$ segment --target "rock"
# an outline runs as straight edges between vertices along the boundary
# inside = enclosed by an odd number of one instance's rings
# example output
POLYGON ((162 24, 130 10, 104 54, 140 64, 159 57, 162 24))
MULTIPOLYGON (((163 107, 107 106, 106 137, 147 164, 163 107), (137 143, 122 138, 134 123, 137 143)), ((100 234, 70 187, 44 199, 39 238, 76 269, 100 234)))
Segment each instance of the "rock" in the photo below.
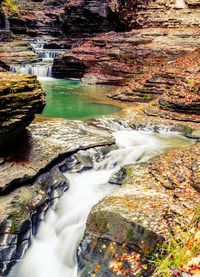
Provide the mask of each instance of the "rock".
POLYGON ((190 136, 188 135, 190 137, 196 139, 200 139, 200 130, 195 130, 197 131, 193 131, 190 136))
POLYGON ((1 231, 0 236, 0 271, 3 276, 7 274, 12 266, 23 257, 26 251, 30 246, 32 237, 36 235, 39 227, 47 211, 52 205, 52 201, 55 201, 53 194, 57 193, 57 199, 68 189, 68 181, 64 175, 60 173, 57 167, 53 167, 49 172, 42 175, 34 182, 26 187, 26 186, 19 188, 7 196, 0 196, 1 201, 5 204, 3 205, 4 212, 0 214, 0 227, 1 231))
POLYGON ((36 53, 34 53, 32 47, 27 42, 19 41, 4 42, 0 41, 0 61, 5 63, 6 64, 6 68, 4 67, 5 69, 9 70, 8 67, 9 67, 16 64, 30 63, 37 62, 38 60, 36 53))
POLYGON ((64 11, 64 2, 66 2, 62 0, 58 1, 50 1, 46 0, 42 1, 30 1, 28 2, 24 0, 21 0, 17 2, 19 13, 17 16, 9 16, 10 27, 12 32, 17 35, 24 34, 27 36, 35 37, 44 36, 50 37, 48 36, 58 37, 62 35, 62 26, 61 15, 64 11))
POLYGON ((199 65, 200 57, 200 50, 196 49, 179 56, 175 61, 167 65, 163 69, 162 77, 163 74, 167 84, 171 83, 167 87, 163 88, 163 95, 159 96, 158 102, 156 102, 151 106, 146 108, 145 112, 150 115, 157 115, 168 118, 173 118, 177 120, 199 122, 200 108, 200 69, 199 65))
POLYGON ((189 60, 190 52, 195 51, 198 46, 199 36, 198 32, 194 29, 175 29, 171 30, 154 28, 149 29, 135 30, 125 33, 117 33, 113 32, 100 34, 91 38, 83 38, 78 46, 72 47, 72 49, 56 58, 53 65, 52 74, 56 77, 61 77, 80 78, 82 82, 93 84, 113 85, 118 86, 111 92, 107 96, 120 101, 137 102, 148 102, 161 96, 166 91, 173 87, 178 79, 177 76, 179 72, 179 66, 173 67, 178 57, 182 57, 187 51, 189 60), (188 38, 187 44, 185 38, 186 34, 188 38), (172 70, 166 71, 171 66, 172 70))
POLYGON ((176 225, 186 226, 191 219, 195 211, 199 204, 199 175, 198 177, 199 165, 198 159, 200 146, 199 143, 190 147, 175 150, 173 149, 155 159, 149 164, 131 166, 133 172, 135 172, 131 178, 120 188, 103 199, 96 205, 92 209, 87 220, 86 235, 94 236, 99 239, 106 239, 121 244, 131 245, 137 252, 141 252, 146 255, 148 253, 155 250, 158 244, 168 240, 171 232, 176 232, 176 225), (169 184, 173 187, 173 191, 169 190, 169 184), (173 197, 178 194, 180 197, 173 197))
POLYGON ((95 163, 101 160, 109 151, 113 149, 113 145, 107 145, 109 142, 108 138, 98 138, 95 139, 101 144, 105 144, 105 146, 101 146, 95 147, 95 145, 89 144, 93 148, 85 150, 86 151, 81 150, 73 154, 68 153, 69 157, 59 164, 42 174, 33 182, 26 182, 26 186, 24 186, 17 188, 8 195, 0 196, 0 199, 4 204, 0 213, 0 269, 3 274, 7 273, 14 264, 23 257, 27 249, 31 243, 32 236, 35 236, 41 223, 44 219, 47 212, 50 207, 54 207, 58 200, 69 187, 69 180, 60 172, 60 168, 70 160, 76 160, 75 164, 67 169, 68 172, 78 172, 87 165, 89 160, 91 164, 91 167, 95 167, 95 163), (104 139, 104 143, 101 141, 104 139))
POLYGON ((7 145, 8 142, 16 139, 18 135, 22 133, 28 125, 32 122, 35 117, 35 113, 41 113, 45 105, 44 94, 38 81, 35 76, 27 76, 19 74, 20 75, 7 72, 3 72, 5 73, 0 73, 0 82, 1 80, 0 89, 0 121, 1 125, 0 130, 0 147, 6 143, 7 145))
POLYGON ((132 277, 136 276, 136 272, 140 274, 145 277, 152 275, 152 270, 148 265, 147 261, 144 256, 138 253, 134 252, 134 249, 129 246, 125 244, 121 245, 111 241, 93 236, 86 235, 80 245, 78 255, 79 275, 83 277, 86 276, 96 274, 96 276, 103 276, 116 277, 116 272, 121 273, 121 275, 132 277), (90 260, 92 256, 92 261, 90 260))
MULTIPOLYGON (((5 151, 0 156, 0 192, 13 187, 34 177, 51 164, 60 159, 66 157, 68 154, 78 150, 90 148, 97 146, 108 145, 113 144, 114 138, 107 131, 100 131, 93 127, 90 127, 86 124, 76 121, 60 120, 56 121, 47 120, 45 121, 37 122, 30 125, 28 129, 29 133, 29 136, 20 140, 13 142, 12 147, 11 146, 5 151), (11 174, 7 174, 8 170, 11 174)), ((27 77, 31 79, 36 77, 27 77)))
POLYGON ((198 26, 199 22, 199 16, 198 1, 188 1, 188 6, 184 6, 184 9, 177 9, 177 5, 174 4, 174 0, 165 1, 165 0, 148 1, 144 0, 140 1, 133 1, 105 0, 97 1, 81 0, 79 1, 73 0, 65 4, 65 13, 63 17, 64 24, 63 25, 65 34, 75 35, 77 36, 98 33, 113 31, 126 31, 135 28, 160 27, 164 27, 198 26))

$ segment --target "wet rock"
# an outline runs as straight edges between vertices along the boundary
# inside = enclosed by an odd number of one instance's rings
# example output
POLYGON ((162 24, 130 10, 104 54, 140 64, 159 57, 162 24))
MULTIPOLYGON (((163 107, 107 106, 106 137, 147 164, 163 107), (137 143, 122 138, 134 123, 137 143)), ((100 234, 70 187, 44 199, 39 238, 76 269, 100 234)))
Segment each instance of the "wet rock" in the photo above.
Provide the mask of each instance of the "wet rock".
POLYGON ((29 137, 14 143, 12 145, 0 158, 1 163, 0 168, 0 190, 2 191, 18 184, 24 182, 34 177, 57 159, 58 161, 63 156, 74 151, 90 148, 101 145, 108 145, 113 144, 114 138, 108 133, 104 131, 100 131, 81 122, 62 120, 58 121, 51 121, 37 122, 29 126, 29 137), (10 172, 9 175, 5 172, 10 172))
POLYGON ((131 245, 138 252, 146 254, 156 249, 157 245, 167 241, 171 232, 176 232, 176 225, 186 226, 194 214, 199 204, 199 179, 198 175, 199 167, 198 159, 199 151, 199 143, 190 147, 175 150, 171 150, 155 159, 149 164, 131 166, 133 174, 131 178, 127 179, 122 188, 110 194, 93 207, 89 215, 86 229, 86 233, 97 238, 106 239, 121 244, 125 243, 131 245), (178 222, 175 218, 179 218, 178 222))
POLYGON ((122 169, 118 171, 112 175, 109 181, 109 183, 117 185, 121 185, 122 183, 122 181, 125 176, 125 169, 122 169))
POLYGON ((28 63, 37 62, 38 60, 36 53, 35 54, 31 46, 27 42, 21 41, 16 41, 4 42, 0 41, 0 50, 1 48, 0 55, 0 61, 4 62, 4 64, 7 65, 3 67, 7 70, 9 70, 9 67, 16 64, 28 63))
MULTIPOLYGON (((107 153, 113 149, 113 137, 102 131, 95 132, 94 127, 90 127, 80 122, 72 122, 66 125, 70 136, 68 141, 71 141, 71 136, 73 133, 73 143, 75 139, 80 142, 83 141, 82 135, 85 134, 84 139, 85 143, 81 144, 80 148, 93 147, 85 151, 81 150, 74 154, 72 154, 76 149, 76 148, 68 153, 68 157, 64 161, 45 172, 38 177, 35 182, 27 184, 19 188, 17 188, 8 195, 0 196, 0 200, 4 203, 4 211, 1 215, 0 233, 0 256, 8 258, 0 263, 2 274, 6 274, 17 261, 21 259, 30 245, 32 237, 36 235, 40 225, 44 219, 47 212, 50 207, 54 207, 58 200, 69 187, 69 182, 65 175, 63 175, 60 169, 65 166, 63 171, 74 172, 84 170, 90 161, 91 167, 95 167, 96 162, 101 160, 107 153), (72 134, 69 130, 70 124, 74 131, 72 134), (77 124, 82 127, 77 129, 77 124), (90 141, 93 136, 94 142, 90 141), (100 144, 106 146, 96 146, 100 144), (75 129, 77 133, 75 135, 75 129)), ((67 121, 62 121, 60 123, 65 125, 67 121)), ((55 133, 53 139, 53 143, 55 143, 55 133)), ((51 122, 56 128, 55 122, 51 122)), ((66 130, 62 129, 66 136, 66 130)), ((48 136, 52 133, 48 131, 48 136)), ((78 146, 76 143, 74 146, 78 146)))
POLYGON ((134 249, 129 246, 125 244, 121 245, 106 239, 97 238, 93 236, 86 235, 81 243, 79 247, 78 256, 79 273, 81 277, 86 277, 86 276, 95 274, 98 277, 103 276, 107 276, 112 277, 116 276, 116 272, 132 277, 137 275, 135 275, 136 272, 142 274, 141 276, 151 276, 152 273, 148 266, 148 264, 145 257, 134 251, 134 249))

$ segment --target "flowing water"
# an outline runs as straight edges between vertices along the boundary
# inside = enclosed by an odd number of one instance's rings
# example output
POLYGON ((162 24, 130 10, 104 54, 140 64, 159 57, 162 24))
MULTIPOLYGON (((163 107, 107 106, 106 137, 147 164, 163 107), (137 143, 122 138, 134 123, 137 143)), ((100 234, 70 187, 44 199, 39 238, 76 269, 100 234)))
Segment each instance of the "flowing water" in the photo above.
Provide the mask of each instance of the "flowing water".
POLYGON ((36 75, 38 77, 51 77, 52 75, 52 66, 55 58, 60 54, 65 52, 67 50, 63 49, 44 49, 44 45, 48 42, 42 39, 24 39, 24 41, 29 43, 32 47, 33 51, 37 54, 38 59, 40 59, 40 62, 34 64, 28 63, 29 64, 24 63, 19 65, 12 65, 10 69, 12 72, 16 72, 24 74, 36 75))
POLYGON ((24 259, 15 266, 8 277, 78 277, 77 267, 78 269, 76 258, 77 248, 84 234, 87 218, 92 206, 105 196, 114 190, 116 186, 109 183, 110 177, 123 166, 132 163, 138 163, 147 161, 156 155, 164 151, 169 147, 173 145, 189 144, 190 142, 179 135, 171 133, 163 134, 157 134, 152 132, 136 131, 129 129, 124 129, 113 133, 118 149, 110 152, 101 162, 96 164, 93 169, 80 173, 66 173, 70 186, 69 190, 60 198, 55 208, 49 210, 43 223, 42 223, 36 236, 33 240, 32 245, 25 255, 24 259))
POLYGON ((121 109, 119 107, 112 105, 98 103, 90 97, 100 94, 105 95, 108 91, 109 87, 98 86, 92 85, 85 85, 77 81, 60 79, 48 78, 41 78, 40 81, 46 93, 46 97, 47 103, 43 112, 43 115, 46 116, 58 118, 77 119, 87 119, 103 115, 114 113, 119 111, 121 109))

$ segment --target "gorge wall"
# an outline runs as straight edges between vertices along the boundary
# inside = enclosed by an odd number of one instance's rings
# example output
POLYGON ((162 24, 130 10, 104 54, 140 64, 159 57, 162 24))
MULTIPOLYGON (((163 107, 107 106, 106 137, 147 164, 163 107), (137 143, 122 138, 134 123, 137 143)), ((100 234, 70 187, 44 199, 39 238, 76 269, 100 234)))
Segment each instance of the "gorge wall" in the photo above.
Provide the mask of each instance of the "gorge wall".
POLYGON ((198 19, 200 14, 199 7, 199 1, 186 1, 186 5, 180 5, 181 1, 167 0, 169 1, 161 0, 144 0, 140 1, 136 0, 110 0, 92 1, 88 0, 74 1, 73 0, 67 2, 65 6, 65 14, 63 18, 64 22, 64 33, 68 35, 77 34, 104 32, 112 30, 117 31, 121 31, 130 30, 134 28, 149 27, 163 27, 194 26, 198 26, 198 19))
POLYGON ((200 13, 199 8, 200 3, 199 0, 187 0, 181 5, 182 1, 168 0, 144 0, 140 1, 136 0, 103 0, 99 1, 95 0, 74 0, 46 1, 48 0, 30 1, 21 0, 16 2, 19 7, 19 14, 11 17, 10 18, 11 29, 14 34, 24 34, 32 36, 51 36, 55 37, 66 36, 80 36, 97 33, 112 31, 127 31, 134 28, 161 27, 199 26, 200 13))

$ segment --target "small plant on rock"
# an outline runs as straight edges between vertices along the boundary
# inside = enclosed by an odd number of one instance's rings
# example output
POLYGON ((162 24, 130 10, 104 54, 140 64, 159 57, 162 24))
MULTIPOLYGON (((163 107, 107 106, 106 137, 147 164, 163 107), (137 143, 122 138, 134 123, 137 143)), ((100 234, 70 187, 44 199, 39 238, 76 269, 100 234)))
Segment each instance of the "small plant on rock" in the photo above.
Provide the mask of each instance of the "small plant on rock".
POLYGON ((4 0, 2 4, 3 11, 4 11, 7 16, 14 15, 12 14, 17 15, 18 15, 18 5, 13 1, 15 0, 4 0))

